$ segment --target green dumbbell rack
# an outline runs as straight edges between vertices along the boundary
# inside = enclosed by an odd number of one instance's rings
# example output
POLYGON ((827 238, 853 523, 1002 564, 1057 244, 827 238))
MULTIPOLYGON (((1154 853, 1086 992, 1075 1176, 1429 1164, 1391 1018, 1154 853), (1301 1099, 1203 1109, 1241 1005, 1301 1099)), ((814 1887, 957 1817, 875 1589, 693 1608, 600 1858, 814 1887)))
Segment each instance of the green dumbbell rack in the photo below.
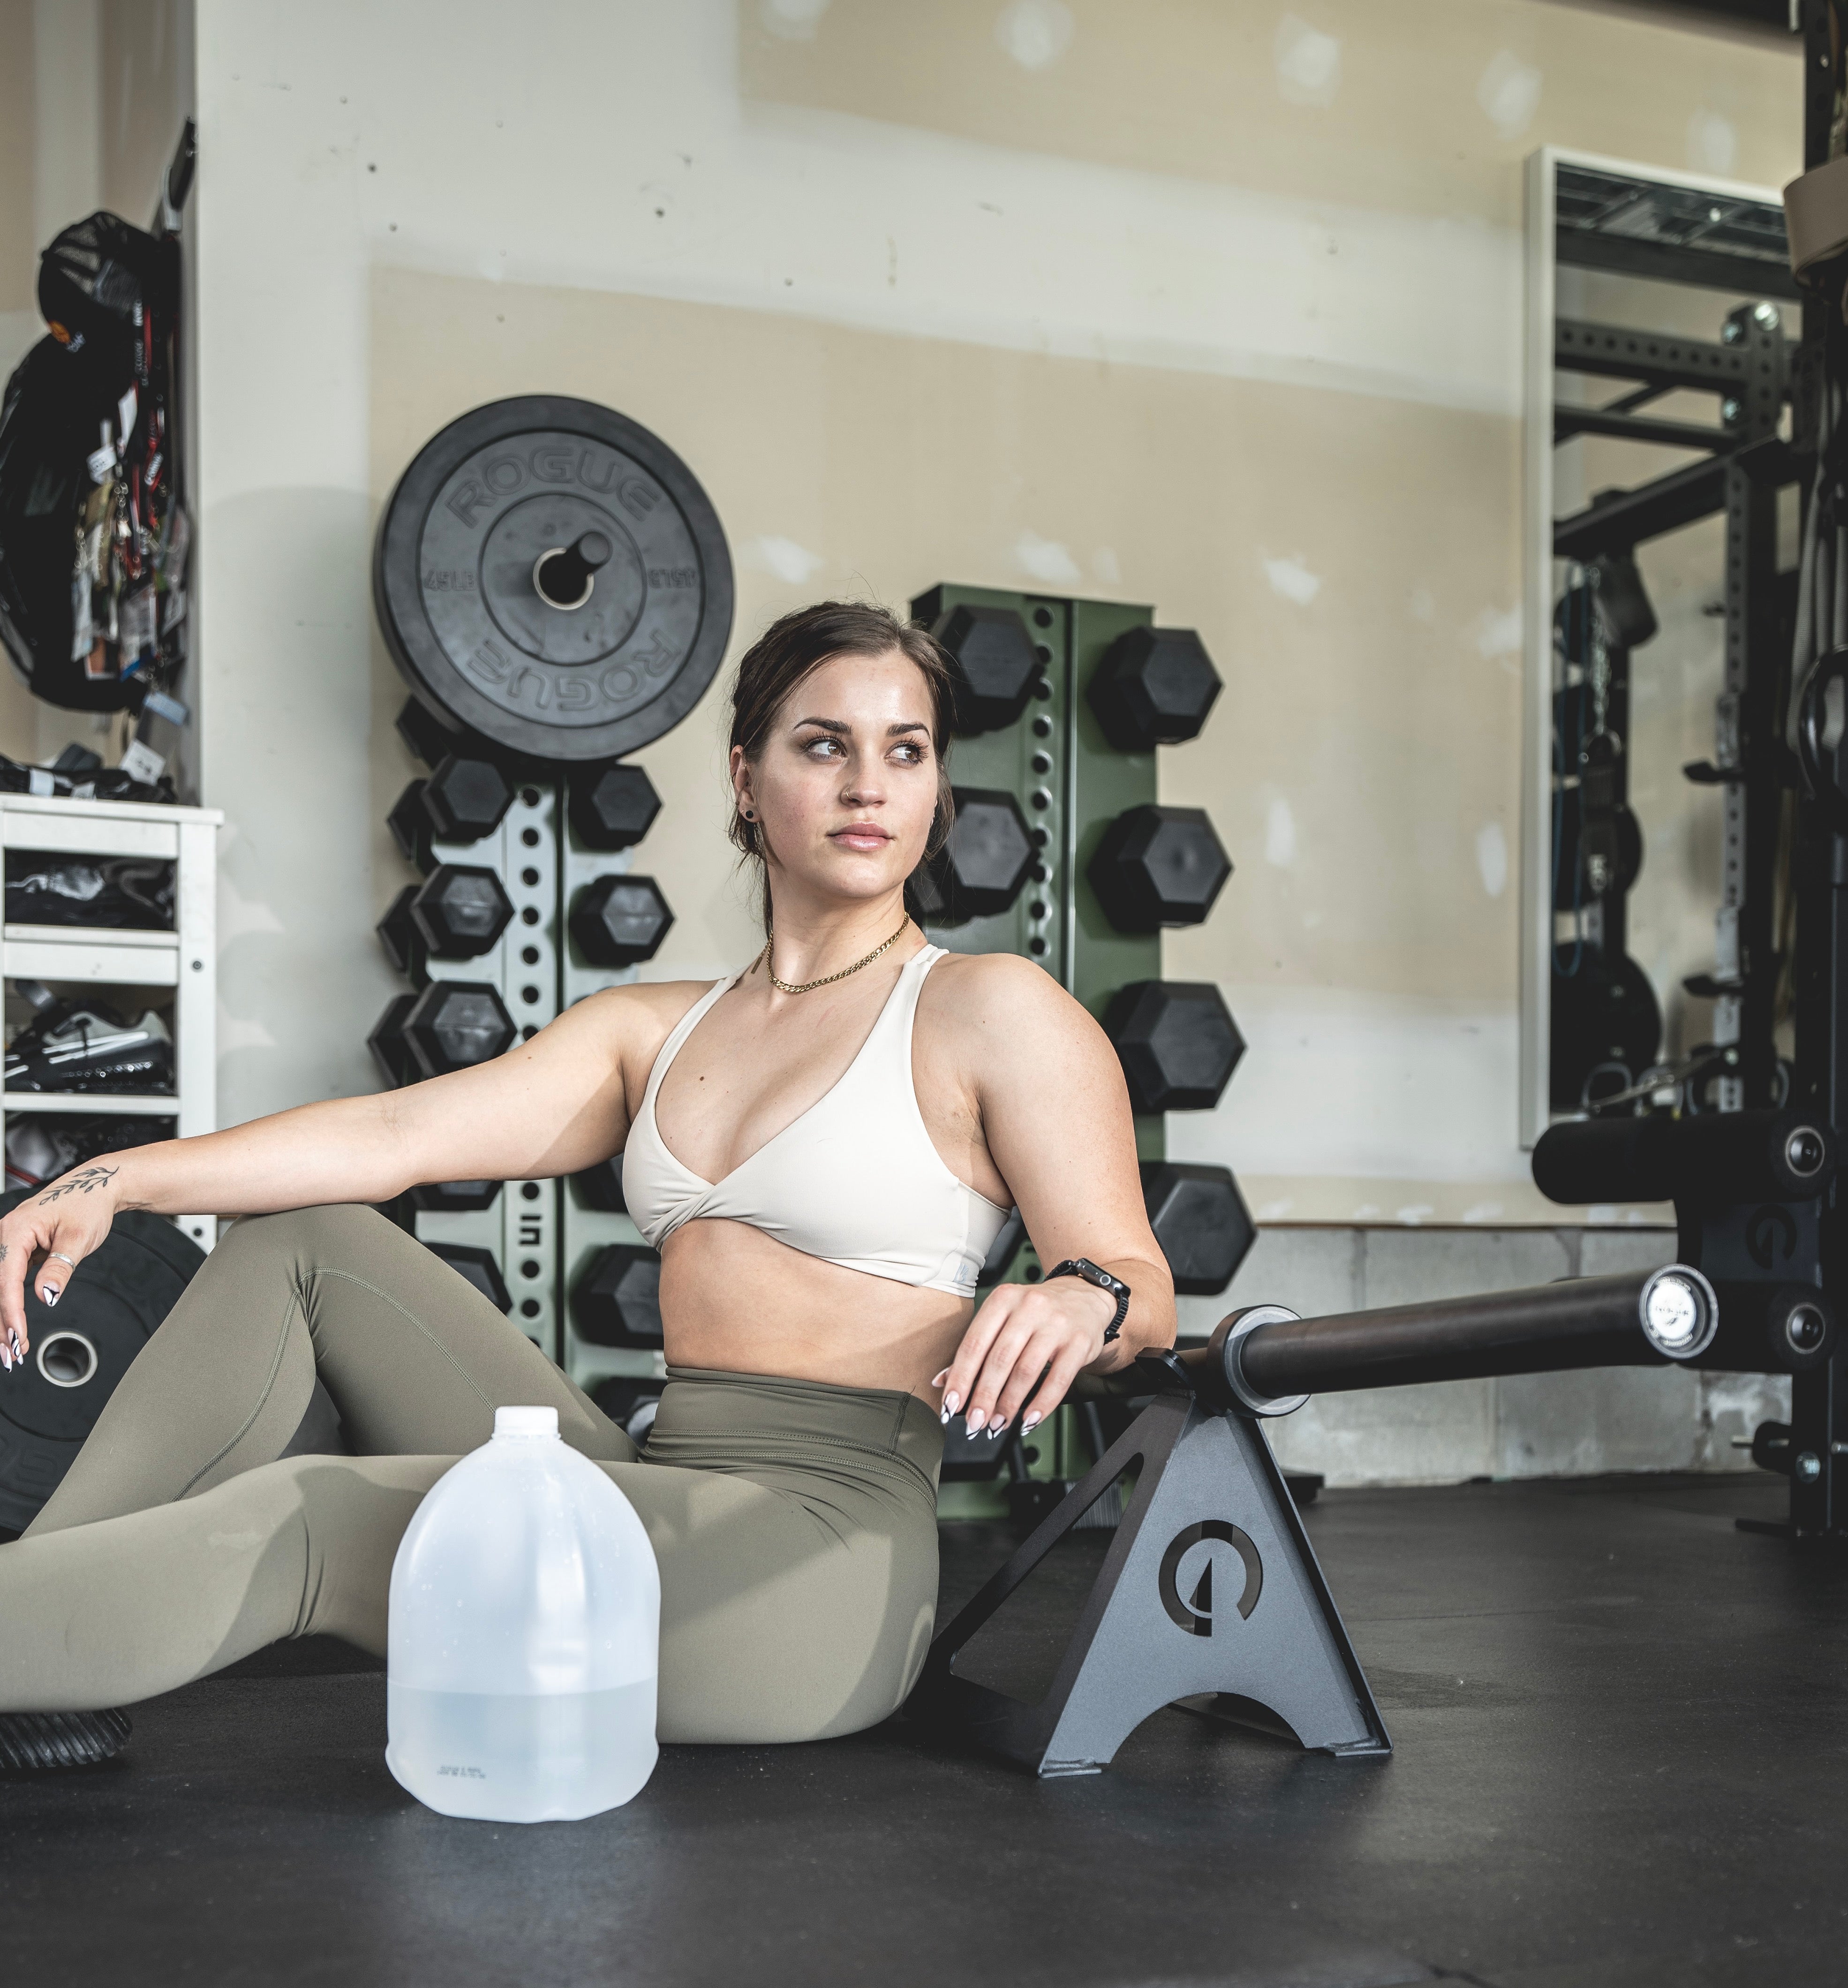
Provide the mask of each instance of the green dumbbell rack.
MULTIPOLYGON (((558 1266, 562 1337, 556 1356, 573 1379, 588 1390, 612 1375, 657 1378, 664 1374, 664 1362, 659 1351, 640 1347, 613 1347, 594 1344, 579 1335, 568 1298, 604 1247, 614 1244, 640 1245, 640 1234, 627 1214, 603 1212, 586 1204, 579 1182, 569 1178, 559 1182, 559 1209, 558 1266)), ((586 963, 562 922, 579 891, 600 877, 630 871, 637 851, 629 848, 611 854, 583 849, 568 821, 561 822, 559 965, 562 1009, 599 989, 634 982, 640 969, 602 969, 586 963)))
MULTIPOLYGON (((585 995, 636 979, 637 969, 610 969, 590 965, 569 935, 567 915, 579 891, 599 877, 630 870, 634 851, 597 852, 583 847, 569 820, 563 781, 527 779, 515 785, 512 803, 499 826, 485 837, 469 841, 431 840, 431 866, 446 862, 493 870, 514 908, 514 918, 489 952, 467 960, 421 959, 420 979, 479 982, 494 987, 523 1036, 535 1033, 585 995)), ((575 1180, 508 1180, 486 1209, 399 1210, 420 1241, 487 1250, 507 1289, 511 1318, 543 1350, 586 1387, 610 1374, 655 1376, 663 1370, 658 1354, 645 1349, 594 1347, 576 1331, 568 1296, 590 1263, 606 1244, 640 1242, 630 1218, 590 1207, 575 1180)))
MULTIPOLYGON (((932 621, 961 604, 1010 609, 1020 615, 1039 647, 1042 674, 1020 719, 1000 730, 955 740, 949 759, 956 786, 1002 788, 1015 794, 1034 832, 1040 864, 1010 911, 929 932, 934 942, 954 952, 1012 952, 1039 962, 1099 1018, 1123 985, 1160 977, 1160 935, 1123 934, 1113 928, 1097 904, 1084 871, 1110 822, 1127 809, 1157 800, 1155 754, 1119 752, 1104 739, 1085 693, 1109 646, 1128 630, 1153 623, 1154 609, 945 583, 912 602, 914 618, 932 621)), ((1164 1158, 1163 1121, 1158 1116, 1137 1118, 1138 1158, 1164 1158)))
MULTIPOLYGON (((467 960, 428 959, 424 970, 427 979, 492 984, 522 1034, 536 1032, 561 1012, 558 958, 563 945, 559 834, 563 819, 562 789, 551 783, 517 786, 512 803, 499 827, 478 841, 431 843, 432 861, 490 868, 497 874, 514 908, 514 918, 489 952, 467 960)), ((556 1357, 561 1307, 556 1272, 559 1197, 557 1183, 549 1181, 507 1181, 488 1209, 468 1212, 417 1210, 412 1229, 421 1241, 488 1249, 499 1270, 511 1300, 510 1317, 549 1354, 556 1357)))
MULTIPOLYGON (((1154 622, 1153 608, 945 583, 912 602, 913 618, 932 624, 959 605, 1010 609, 1020 615, 1039 649, 1042 674, 1019 720, 997 731, 956 739, 949 757, 954 786, 1004 789, 1016 796, 1034 833, 1039 860, 1025 888, 1008 911, 927 931, 932 942, 958 952, 1012 952, 1042 964, 1100 1021, 1113 996, 1125 984, 1161 977, 1160 936, 1118 932, 1099 908, 1085 871, 1110 821, 1126 810, 1157 800, 1155 753, 1120 752, 1105 740, 1085 693, 1107 649, 1126 631, 1154 622)), ((1030 1476, 1043 1480, 1079 1476, 1091 1460, 1070 1408, 1063 1408, 1027 1448, 1030 1476)), ((941 1486, 939 1510, 951 1519, 992 1516, 1003 1509, 999 1483, 951 1481, 941 1486)), ((1160 1116, 1139 1116, 1135 1124, 1139 1159, 1165 1158, 1164 1124, 1160 1116)), ((1030 1242, 1024 1242, 998 1282, 1036 1282, 1042 1268, 1030 1242)))

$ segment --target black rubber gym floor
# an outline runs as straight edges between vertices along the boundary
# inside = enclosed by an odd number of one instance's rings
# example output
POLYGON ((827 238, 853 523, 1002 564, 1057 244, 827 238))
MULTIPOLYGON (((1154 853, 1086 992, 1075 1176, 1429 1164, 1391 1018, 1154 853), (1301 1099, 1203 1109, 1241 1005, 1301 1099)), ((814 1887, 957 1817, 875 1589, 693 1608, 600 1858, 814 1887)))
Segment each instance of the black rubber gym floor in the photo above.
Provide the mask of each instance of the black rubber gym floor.
MULTIPOLYGON (((384 1681, 377 1668, 329 1643, 289 1645, 140 1709, 127 1753, 89 1774, 1 1782, 0 1980, 26 1983, 759 1984, 1109 1984, 1109 1988, 1323 1988, 1438 1980, 1524 1988, 1837 1984, 1847 1981, 1848 1558, 1735 1530, 1735 1513, 1778 1516, 1782 1486, 1770 1479, 1635 1478, 1324 1494, 1308 1524, 1397 1746, 1390 1761, 1338 1761, 1170 1709, 1145 1724, 1103 1776, 1041 1783, 894 1723, 849 1741, 789 1749, 667 1749, 650 1784, 628 1807, 582 1824, 513 1827, 442 1819, 401 1793, 383 1768, 384 1681)), ((1080 1533, 1061 1548, 1017 1628, 989 1654, 995 1682, 1042 1661, 1103 1543, 1080 1533)), ((944 1605, 966 1596, 1012 1544, 1000 1527, 954 1526, 945 1530, 944 1605)))

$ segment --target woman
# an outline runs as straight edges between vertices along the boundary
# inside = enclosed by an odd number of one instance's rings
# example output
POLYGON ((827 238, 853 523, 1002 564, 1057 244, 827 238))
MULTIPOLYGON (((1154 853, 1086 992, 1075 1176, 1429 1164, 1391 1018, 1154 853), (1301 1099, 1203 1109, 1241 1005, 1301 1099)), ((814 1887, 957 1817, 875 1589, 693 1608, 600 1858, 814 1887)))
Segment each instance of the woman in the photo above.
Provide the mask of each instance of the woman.
POLYGON ((971 1435, 1033 1427, 1085 1369, 1106 1372, 1173 1337, 1172 1283, 1144 1212, 1127 1096, 1113 1053, 1092 1019, 1039 968, 1014 956, 943 954, 905 916, 905 881, 948 830, 948 667, 931 638, 877 607, 826 603, 785 617, 742 659, 733 698, 731 837, 762 874, 766 944, 744 972, 717 984, 643 983, 596 994, 495 1062, 389 1094, 306 1106, 225 1131, 111 1155, 59 1179, 0 1222, 0 1344, 15 1363, 28 1353, 24 1283, 52 1304, 122 1208, 242 1215, 117 1390, 66 1478, 19 1543, 0 1547, 0 1713, 79 1712, 135 1701, 204 1675, 277 1638, 326 1631, 382 1653, 392 1557, 420 1499, 458 1455, 486 1440, 498 1404, 553 1405, 564 1439, 602 1466, 642 1516, 660 1561, 663 1594, 659 1735, 669 1741, 809 1740, 864 1729, 902 1703, 927 1652, 938 1585, 934 1493, 944 1420, 961 1409, 971 1435), (431 1253, 367 1209, 421 1182, 565 1175, 621 1150, 629 1210, 660 1255, 668 1380, 644 1456, 528 1339, 431 1253), (1015 1202, 1050 1275, 973 1303, 979 1266, 1015 1202))

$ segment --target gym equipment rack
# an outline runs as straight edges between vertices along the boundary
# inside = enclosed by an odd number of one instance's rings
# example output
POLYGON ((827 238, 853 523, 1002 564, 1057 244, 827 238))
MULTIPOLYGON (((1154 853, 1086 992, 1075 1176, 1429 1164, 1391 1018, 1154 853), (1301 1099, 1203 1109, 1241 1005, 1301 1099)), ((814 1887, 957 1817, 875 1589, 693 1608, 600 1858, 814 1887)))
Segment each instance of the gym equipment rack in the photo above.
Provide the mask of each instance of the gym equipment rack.
MULTIPOLYGON (((504 1306, 513 1321, 586 1388, 610 1378, 650 1381, 663 1375, 658 1328, 618 1331, 612 1344, 586 1337, 569 1300, 609 1248, 642 1251, 639 1232, 620 1207, 600 1206, 582 1178, 463 1184, 459 1195, 420 1187, 388 1212, 504 1306)), ((495 827, 478 837, 420 842, 418 867, 427 875, 444 864, 492 871, 512 909, 512 917, 485 951, 446 959, 416 947, 409 975, 414 986, 449 982, 492 988, 521 1037, 530 1036, 586 994, 637 979, 637 967, 603 968, 587 960, 570 930, 570 909, 593 883, 630 874, 634 849, 590 849, 573 823, 564 778, 512 770, 506 776, 512 799, 495 827)), ((472 749, 467 741, 424 739, 420 749, 438 755, 472 749)))

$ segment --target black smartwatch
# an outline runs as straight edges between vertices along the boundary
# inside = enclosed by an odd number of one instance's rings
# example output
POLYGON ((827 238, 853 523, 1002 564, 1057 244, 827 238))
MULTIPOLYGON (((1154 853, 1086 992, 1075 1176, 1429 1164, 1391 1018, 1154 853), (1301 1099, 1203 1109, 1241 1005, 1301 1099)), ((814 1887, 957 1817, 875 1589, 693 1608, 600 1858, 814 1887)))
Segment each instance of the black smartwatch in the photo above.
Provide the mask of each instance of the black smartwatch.
POLYGON ((1046 1280, 1065 1276, 1076 1276, 1115 1297, 1116 1313, 1103 1335, 1105 1344, 1117 1340, 1133 1295, 1130 1287, 1089 1259, 1065 1259, 1046 1273, 1046 1280))

